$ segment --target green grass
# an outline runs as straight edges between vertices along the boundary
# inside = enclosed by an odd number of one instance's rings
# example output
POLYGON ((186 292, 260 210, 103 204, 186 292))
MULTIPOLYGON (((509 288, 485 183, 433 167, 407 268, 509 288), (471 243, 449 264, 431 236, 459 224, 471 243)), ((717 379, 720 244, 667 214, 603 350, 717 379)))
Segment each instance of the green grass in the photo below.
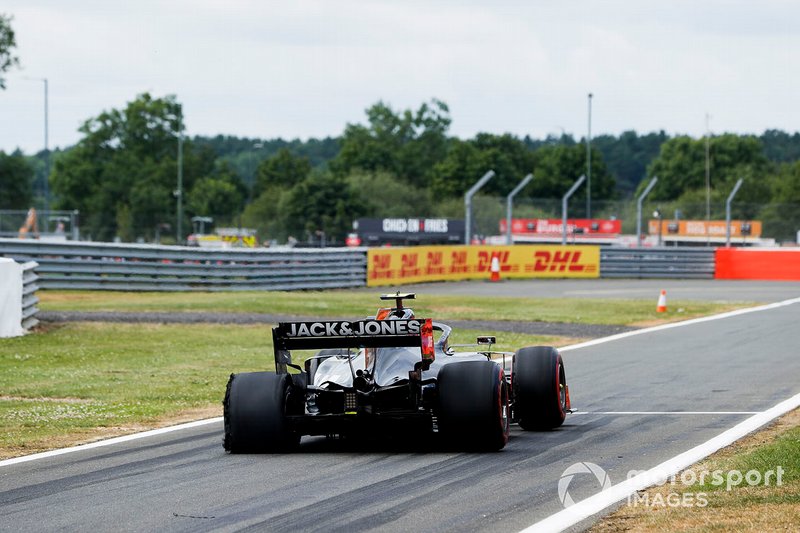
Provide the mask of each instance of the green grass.
MULTIPOLYGON (((103 435, 119 433, 169 422, 192 410, 206 410, 201 416, 221 416, 221 402, 229 374, 235 372, 269 370, 274 368, 270 325, 233 326, 92 323, 69 323, 41 329, 23 337, 0 340, 0 458, 29 453, 103 435)), ((553 338, 507 333, 500 333, 498 350, 513 350, 526 345, 552 344, 553 338)), ((476 335, 492 332, 456 331, 451 340, 455 343, 474 342, 476 335)))
MULTIPOLYGON (((770 442, 746 452, 737 454, 723 460, 716 467, 726 473, 734 470, 745 474, 751 471, 759 472, 762 476, 769 471, 776 472, 779 465, 782 469, 782 487, 776 487, 776 474, 771 475, 769 486, 765 485, 763 477, 761 483, 752 487, 745 481, 733 487, 729 494, 725 494, 725 498, 709 499, 711 505, 742 506, 771 503, 778 504, 800 504, 800 427, 795 427, 786 431, 770 442)), ((706 492, 726 492, 726 483, 714 485, 709 480, 697 489, 706 492)))
MULTIPOLYGON (((158 293, 93 292, 85 291, 40 291, 41 310, 54 311, 200 312, 261 313, 287 315, 354 318, 366 316, 379 307, 378 291, 372 292, 339 290, 322 292, 299 292, 158 293)), ((442 319, 460 319, 475 320, 488 319, 620 325, 629 325, 654 321, 686 319, 725 311, 750 305, 745 303, 726 304, 691 301, 670 301, 668 313, 656 313, 656 301, 600 299, 596 300, 426 295, 422 295, 412 304, 417 315, 442 319)))
MULTIPOLYGON (((700 463, 689 468, 697 476, 705 474, 705 481, 685 484, 681 481, 682 476, 676 476, 676 483, 668 482, 647 490, 647 501, 667 501, 670 496, 677 502, 688 501, 688 505, 623 505, 589 529, 593 533, 606 533, 621 531, 685 531, 689 532, 712 531, 797 531, 800 520, 800 429, 798 425, 800 410, 786 415, 772 427, 760 431, 713 455, 700 463), (734 476, 737 471, 744 476, 753 470, 761 474, 761 482, 751 486, 744 477, 738 485, 734 476), (775 482, 778 466, 784 468, 780 486, 775 482), (769 486, 764 483, 764 474, 772 470, 769 486), (713 472, 720 472, 722 484, 711 477, 713 472), (730 491, 726 483, 731 478, 730 491)), ((752 482, 758 481, 753 473, 752 482)))
MULTIPOLYGON (((202 324, 69 323, 46 327, 21 338, 0 340, 0 457, 18 455, 181 420, 221 414, 221 401, 229 373, 273 369, 271 330, 269 325, 227 326, 202 324)), ((41 309, 50 311, 219 312, 358 318, 373 313, 380 303, 376 293, 346 290, 321 292, 171 293, 138 293, 70 291, 40 291, 41 309)), ((604 324, 631 324, 688 318, 727 310, 738 306, 689 302, 671 302, 668 315, 655 313, 655 301, 504 298, 422 295, 414 304, 417 315, 445 319, 480 319, 570 322, 604 324)), ((565 340, 501 332, 496 350, 513 351, 526 345, 563 344, 565 340)), ((495 332, 455 330, 451 343, 473 343, 476 336, 495 332)))

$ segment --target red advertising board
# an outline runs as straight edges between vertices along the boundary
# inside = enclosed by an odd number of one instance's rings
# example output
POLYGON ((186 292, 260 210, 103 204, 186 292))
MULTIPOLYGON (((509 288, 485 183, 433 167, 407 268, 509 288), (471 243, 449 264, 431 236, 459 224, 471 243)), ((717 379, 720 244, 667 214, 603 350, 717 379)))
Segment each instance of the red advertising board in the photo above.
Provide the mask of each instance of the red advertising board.
POLYGON ((717 248, 716 253, 716 265, 715 278, 720 279, 778 280, 787 281, 800 281, 800 249, 717 248))
MULTIPOLYGON (((567 233, 615 235, 622 234, 621 220, 602 219, 567 219, 567 233), (575 228, 580 229, 577 233, 575 228)), ((525 235, 559 235, 563 233, 562 219, 530 219, 514 218, 512 222, 512 234, 525 235)), ((502 218, 499 225, 500 233, 507 233, 506 220, 502 218)))

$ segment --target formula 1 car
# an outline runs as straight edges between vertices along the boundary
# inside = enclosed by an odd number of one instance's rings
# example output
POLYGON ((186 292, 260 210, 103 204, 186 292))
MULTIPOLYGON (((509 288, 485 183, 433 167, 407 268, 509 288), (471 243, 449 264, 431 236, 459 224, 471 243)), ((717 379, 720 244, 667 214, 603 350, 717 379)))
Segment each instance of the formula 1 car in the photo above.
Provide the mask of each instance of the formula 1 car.
POLYGON ((508 441, 510 422, 518 423, 524 430, 547 430, 560 426, 571 407, 562 357, 554 347, 525 347, 514 353, 490 351, 496 337, 477 337, 477 350, 457 352, 448 342, 451 327, 428 319, 416 318, 412 309, 404 305, 404 300, 415 299, 415 294, 382 295, 381 300, 395 300, 395 307, 379 309, 376 316, 357 321, 284 322, 273 328, 275 371, 232 374, 227 385, 224 402, 224 449, 232 453, 287 452, 297 447, 302 435, 348 436, 371 432, 407 434, 411 430, 438 435, 462 449, 501 450, 508 441), (321 350, 306 360, 303 368, 292 363, 292 350, 321 350), (505 370, 505 356, 513 356, 510 375, 505 370), (502 364, 492 357, 502 356, 502 364))

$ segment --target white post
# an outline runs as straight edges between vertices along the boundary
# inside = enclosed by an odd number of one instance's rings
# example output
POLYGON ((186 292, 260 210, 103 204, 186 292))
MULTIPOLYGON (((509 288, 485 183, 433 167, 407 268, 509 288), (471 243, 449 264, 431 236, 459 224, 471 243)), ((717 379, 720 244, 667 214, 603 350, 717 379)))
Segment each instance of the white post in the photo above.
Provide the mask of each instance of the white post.
POLYGON ((586 175, 582 175, 573 185, 563 197, 562 200, 562 245, 566 245, 567 241, 567 209, 568 199, 586 179, 586 175))
POLYGON ((642 204, 644 199, 650 192, 657 182, 658 178, 654 176, 653 178, 637 201, 637 224, 636 228, 637 236, 637 247, 641 247, 641 235, 642 227, 641 229, 642 221, 642 204))
POLYGON ((733 198, 734 198, 743 182, 743 179, 740 178, 735 185, 732 191, 728 197, 726 203, 726 247, 730 247, 731 227, 731 205, 733 198))
POLYGON ((507 197, 506 229, 506 243, 509 245, 513 244, 512 233, 511 227, 512 223, 513 197, 519 192, 535 177, 531 174, 527 174, 523 179, 511 192, 507 197))
POLYGON ((481 188, 496 174, 493 170, 490 170, 469 189, 465 195, 465 221, 466 225, 465 230, 465 244, 469 245, 471 242, 472 204, 472 198, 477 192, 481 188))

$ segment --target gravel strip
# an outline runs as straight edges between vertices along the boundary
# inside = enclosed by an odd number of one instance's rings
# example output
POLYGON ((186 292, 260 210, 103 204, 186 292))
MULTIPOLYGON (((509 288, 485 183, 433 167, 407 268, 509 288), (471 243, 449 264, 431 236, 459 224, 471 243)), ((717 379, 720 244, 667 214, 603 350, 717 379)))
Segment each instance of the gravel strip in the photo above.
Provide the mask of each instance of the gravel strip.
MULTIPOLYGON (((83 321, 141 323, 190 323, 245 324, 273 324, 283 321, 311 321, 321 319, 316 317, 247 313, 186 312, 180 313, 154 312, 79 312, 75 311, 65 312, 41 311, 36 315, 41 322, 78 322, 83 321)), ((597 338, 633 330, 638 328, 628 326, 542 322, 477 320, 450 320, 442 319, 441 321, 455 328, 464 329, 482 330, 488 333, 499 331, 539 335, 561 336, 579 338, 597 338)), ((323 320, 332 320, 327 317, 323 320)))

